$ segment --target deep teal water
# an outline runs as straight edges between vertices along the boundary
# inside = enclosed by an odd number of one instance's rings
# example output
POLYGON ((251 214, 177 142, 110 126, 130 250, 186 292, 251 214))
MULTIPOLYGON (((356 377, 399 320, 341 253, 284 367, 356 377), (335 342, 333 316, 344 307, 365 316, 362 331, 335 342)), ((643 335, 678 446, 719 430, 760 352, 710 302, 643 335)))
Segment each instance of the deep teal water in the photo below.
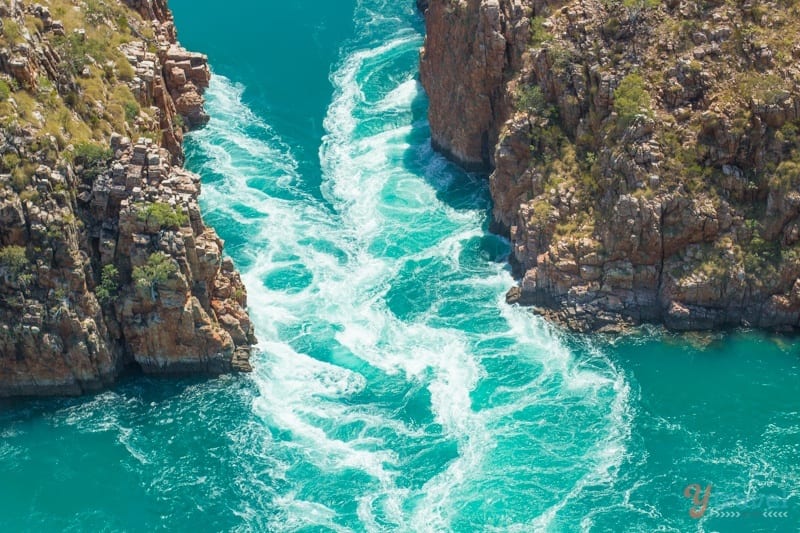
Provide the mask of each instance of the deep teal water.
POLYGON ((422 40, 423 23, 409 2, 244 1, 172 0, 183 44, 208 53, 216 74, 207 98, 212 122, 187 141, 188 166, 204 176, 203 208, 245 276, 261 348, 253 375, 177 382, 136 377, 91 398, 0 405, 0 531, 624 531, 797 531, 800 440, 800 360, 796 341, 745 332, 692 338, 665 336, 654 330, 621 340, 571 336, 504 302, 503 294, 512 281, 504 260, 508 244, 486 232, 489 201, 485 180, 462 173, 429 150, 425 98, 416 80, 417 52, 422 40), (692 520, 683 487, 713 485, 704 517, 692 520))

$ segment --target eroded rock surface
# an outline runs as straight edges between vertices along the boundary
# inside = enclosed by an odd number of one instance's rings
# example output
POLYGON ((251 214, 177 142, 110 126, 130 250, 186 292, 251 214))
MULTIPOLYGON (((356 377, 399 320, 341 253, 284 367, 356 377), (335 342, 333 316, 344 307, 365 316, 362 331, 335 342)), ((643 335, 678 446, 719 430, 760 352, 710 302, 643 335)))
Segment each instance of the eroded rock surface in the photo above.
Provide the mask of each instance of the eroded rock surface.
POLYGON ((256 341, 247 311, 246 290, 215 231, 204 224, 198 204, 200 177, 183 169, 182 138, 188 128, 206 123, 202 94, 211 76, 205 56, 186 51, 178 44, 171 14, 162 0, 111 2, 114 12, 82 12, 88 22, 130 35, 111 53, 92 45, 101 35, 91 28, 71 28, 55 18, 55 13, 74 6, 52 1, 50 7, 18 1, 2 7, 3 31, 0 52, 0 82, 11 90, 0 102, 0 157, 0 397, 13 396, 80 394, 109 386, 126 367, 133 366, 152 374, 218 373, 249 370, 250 348, 256 341))
POLYGON ((508 293, 508 301, 537 306, 542 313, 577 330, 617 329, 629 323, 660 322, 673 329, 702 329, 744 325, 774 329, 796 329, 800 323, 800 124, 799 47, 785 36, 798 34, 800 19, 793 7, 777 2, 749 4, 675 2, 638 4, 594 1, 430 0, 426 13, 427 37, 421 55, 421 79, 430 99, 430 120, 434 147, 468 168, 489 168, 495 227, 509 235, 520 284, 508 293))

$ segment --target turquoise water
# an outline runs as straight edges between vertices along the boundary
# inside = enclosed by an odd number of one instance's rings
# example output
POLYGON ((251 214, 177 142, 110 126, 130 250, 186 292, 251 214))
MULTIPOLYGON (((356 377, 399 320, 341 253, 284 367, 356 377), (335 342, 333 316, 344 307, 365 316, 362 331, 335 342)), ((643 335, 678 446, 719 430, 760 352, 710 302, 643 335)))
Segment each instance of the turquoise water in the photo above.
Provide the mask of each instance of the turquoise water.
POLYGON ((571 336, 504 302, 504 291, 513 283, 504 259, 508 243, 487 233, 489 198, 485 180, 462 173, 429 150, 425 97, 415 77, 423 24, 409 2, 250 2, 231 0, 223 11, 211 0, 172 0, 183 44, 208 53, 216 74, 207 97, 211 123, 187 142, 188 166, 204 176, 203 209, 245 276, 260 344, 253 374, 209 380, 127 379, 112 390, 87 398, 0 405, 0 531, 601 531, 797 531, 800 472, 800 362, 797 342, 751 333, 682 338, 651 332, 621 340, 571 336), (684 487, 712 485, 706 514, 691 519, 684 487))

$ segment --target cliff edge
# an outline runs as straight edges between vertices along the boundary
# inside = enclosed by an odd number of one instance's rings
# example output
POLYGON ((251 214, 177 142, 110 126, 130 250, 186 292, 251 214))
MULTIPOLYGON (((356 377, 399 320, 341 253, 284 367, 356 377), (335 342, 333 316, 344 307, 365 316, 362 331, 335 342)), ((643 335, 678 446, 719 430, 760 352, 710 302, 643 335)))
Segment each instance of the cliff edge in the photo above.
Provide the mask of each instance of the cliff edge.
POLYGON ((656 321, 676 330, 745 326, 794 331, 800 324, 800 51, 800 7, 792 2, 656 0, 429 0, 426 11, 427 36, 421 55, 421 79, 429 97, 433 145, 466 168, 489 169, 495 226, 508 235, 520 284, 509 291, 508 301, 535 306, 547 316, 577 330, 615 330, 627 324, 656 321))
POLYGON ((246 308, 246 290, 230 259, 222 258, 223 244, 213 229, 204 225, 198 204, 200 178, 183 169, 182 134, 207 120, 201 96, 211 77, 205 56, 186 51, 178 44, 172 16, 164 0, 53 0, 40 3, 0 0, 0 284, 0 397, 80 394, 109 386, 127 366, 155 374, 218 373, 250 370, 248 359, 255 340, 246 308))

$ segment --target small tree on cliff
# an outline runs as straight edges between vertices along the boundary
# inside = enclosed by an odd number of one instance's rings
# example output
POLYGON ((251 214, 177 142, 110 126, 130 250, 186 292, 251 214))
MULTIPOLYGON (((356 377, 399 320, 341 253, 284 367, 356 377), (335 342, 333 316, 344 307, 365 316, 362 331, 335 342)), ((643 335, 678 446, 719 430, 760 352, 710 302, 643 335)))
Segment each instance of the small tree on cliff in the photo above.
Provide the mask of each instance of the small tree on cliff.
POLYGON ((27 286, 31 279, 31 275, 25 273, 29 263, 26 254, 26 249, 21 246, 12 245, 0 248, 0 273, 3 277, 6 283, 13 282, 17 282, 27 286))
POLYGON ((118 279, 119 273, 116 267, 112 264, 108 264, 103 267, 101 275, 101 281, 95 292, 98 299, 101 303, 105 304, 111 301, 111 300, 117 293, 119 285, 118 279))
POLYGON ((618 87, 614 92, 614 101, 613 106, 619 117, 620 124, 624 127, 631 123, 636 116, 641 115, 652 116, 652 112, 650 96, 646 88, 644 77, 634 72, 622 79, 618 87))
POLYGON ((180 205, 174 208, 168 204, 163 202, 155 202, 145 205, 139 204, 139 210, 136 217, 141 221, 146 222, 152 222, 162 228, 177 229, 189 223, 189 216, 180 205))
POLYGON ((157 252, 150 255, 145 265, 133 268, 132 278, 137 287, 146 288, 150 289, 151 297, 154 301, 158 297, 157 288, 158 283, 166 282, 169 278, 177 272, 178 268, 170 256, 162 252, 157 252))

